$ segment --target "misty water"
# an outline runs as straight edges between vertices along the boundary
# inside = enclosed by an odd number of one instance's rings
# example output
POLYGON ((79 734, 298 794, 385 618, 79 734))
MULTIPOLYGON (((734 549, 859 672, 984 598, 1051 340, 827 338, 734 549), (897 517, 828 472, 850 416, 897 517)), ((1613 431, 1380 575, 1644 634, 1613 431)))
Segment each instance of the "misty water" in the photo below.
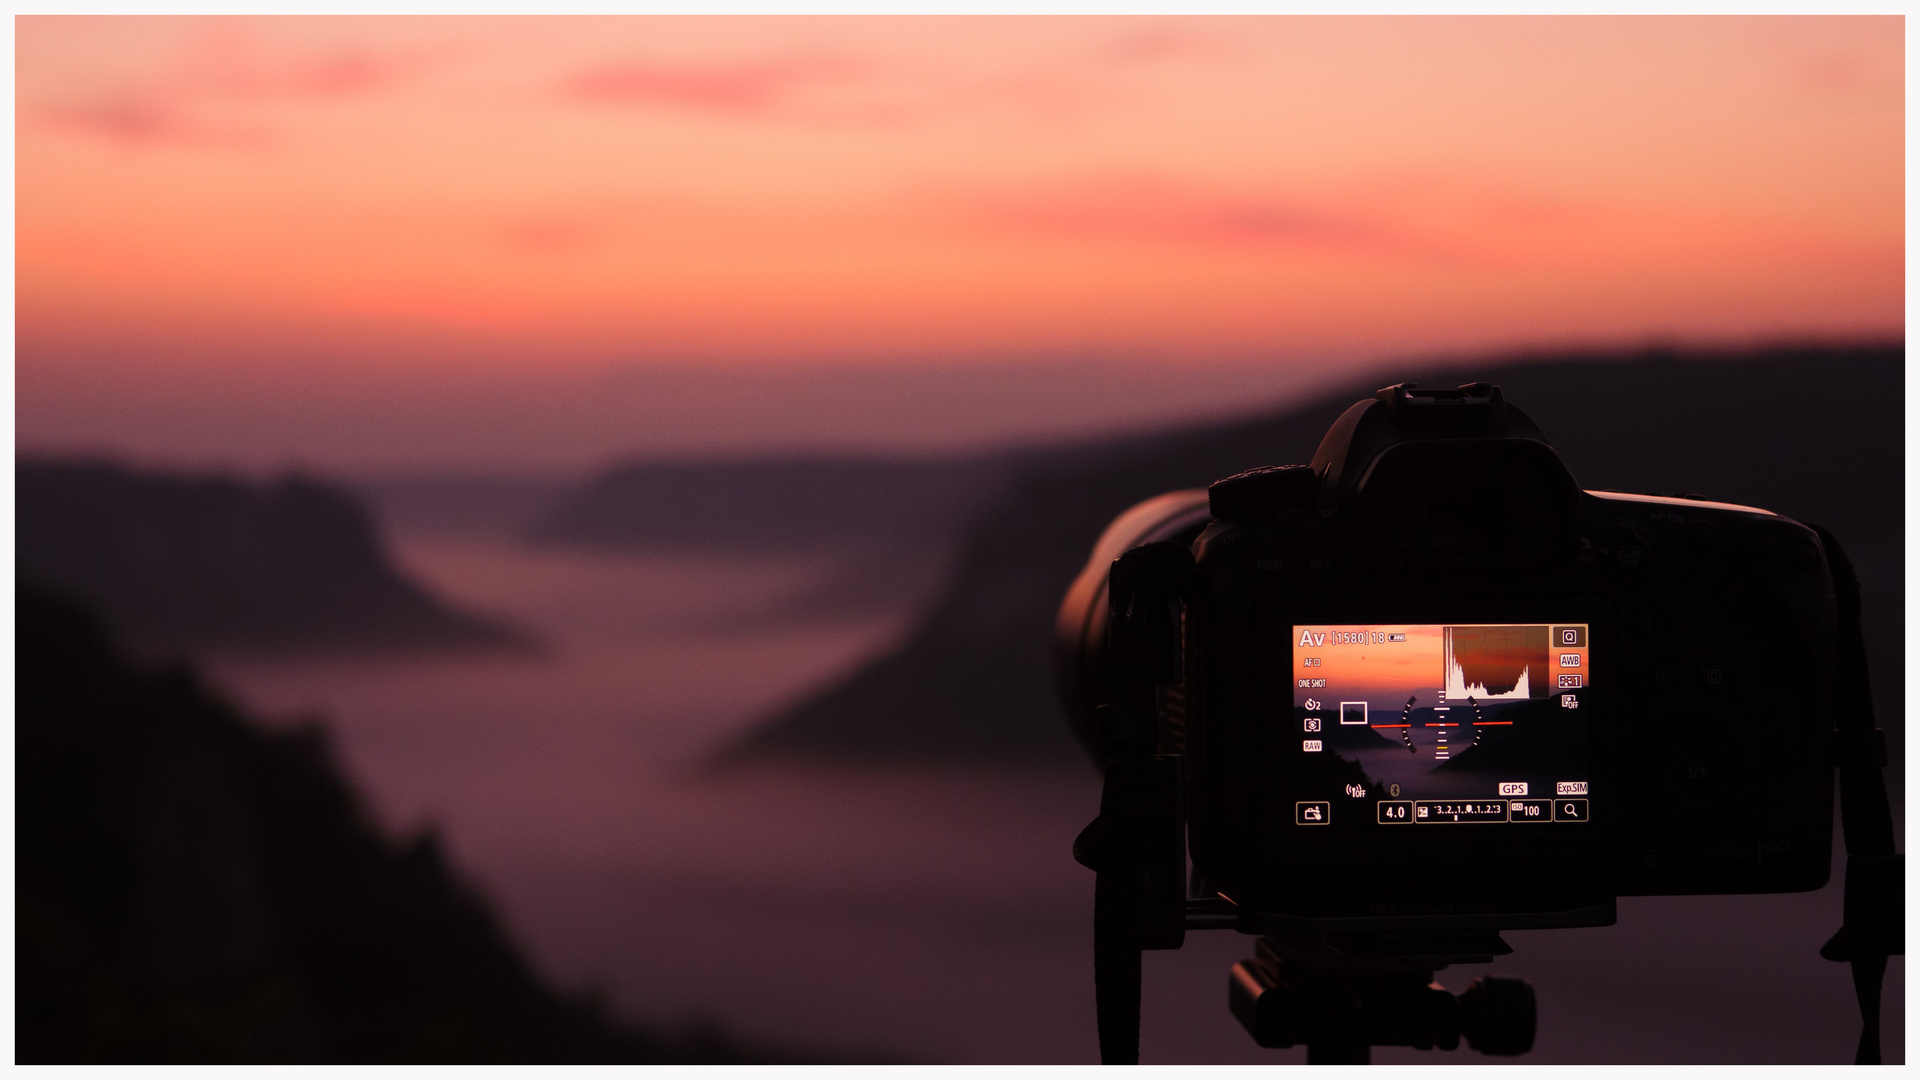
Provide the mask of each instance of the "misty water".
MULTIPOLYGON (((839 609, 809 601, 848 570, 836 559, 594 555, 526 549, 498 539, 415 536, 397 544, 406 571, 462 607, 509 616, 543 637, 545 655, 280 663, 220 661, 215 678, 251 708, 281 724, 320 717, 377 819, 390 830, 436 829, 456 867, 490 899, 513 937, 556 986, 599 991, 620 1014, 649 1024, 707 1020, 745 1037, 928 1061, 1081 1062, 1096 1060, 1090 963, 1092 876, 1069 859, 1070 840, 1098 808, 1094 773, 793 764, 708 768, 713 755, 776 708, 885 649, 912 621, 938 566, 899 590, 896 604, 839 609)), ((1858 1030, 1848 970, 1814 955, 1840 918, 1838 885, 1795 897, 1624 899, 1618 927, 1508 934, 1517 952, 1494 966, 1443 970, 1439 981, 1456 992, 1486 970, 1529 977, 1540 993, 1540 1041, 1524 1062, 1847 1062, 1858 1030)), ((1146 959, 1142 1059, 1149 1062, 1303 1061, 1303 1052, 1258 1050, 1226 1012, 1227 970, 1253 943, 1229 932, 1208 932, 1146 959)), ((1902 1061, 1903 963, 1889 969, 1887 1061, 1902 1061)), ((1478 1054, 1382 1049, 1375 1062, 1492 1063, 1478 1054)))

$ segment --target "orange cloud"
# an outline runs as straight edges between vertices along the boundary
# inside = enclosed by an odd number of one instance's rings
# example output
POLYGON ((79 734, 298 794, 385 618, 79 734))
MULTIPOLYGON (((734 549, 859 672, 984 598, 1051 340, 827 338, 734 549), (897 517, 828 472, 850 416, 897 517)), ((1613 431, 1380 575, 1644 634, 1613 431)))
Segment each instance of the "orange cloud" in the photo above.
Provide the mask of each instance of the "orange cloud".
POLYGON ((1058 240, 1240 250, 1279 250, 1360 254, 1398 258, 1448 258, 1462 254, 1418 237, 1380 214, 1315 200, 1209 190, 1168 177, 1111 175, 1084 177, 1056 183, 939 198, 963 225, 1058 240))
POLYGON ((156 96, 124 93, 88 102, 49 106, 39 111, 36 118, 51 127, 103 138, 128 145, 160 144, 251 146, 264 142, 264 134, 257 130, 209 124, 191 119, 171 101, 156 96))
POLYGON ((1170 22, 1121 36, 1104 47, 1100 52, 1104 58, 1130 64, 1190 59, 1217 59, 1230 53, 1230 44, 1216 35, 1193 33, 1178 23, 1170 22))
POLYGON ((790 109, 802 95, 818 87, 841 86, 870 72, 869 65, 844 57, 819 56, 698 65, 632 63, 602 66, 578 73, 565 81, 565 92, 576 99, 607 104, 668 106, 741 115, 762 115, 790 109))
POLYGON ((135 76, 114 78, 39 102, 31 115, 52 127, 134 145, 162 143, 211 146, 256 146, 271 141, 271 124, 256 114, 236 119, 233 109, 363 97, 396 90, 428 71, 439 58, 429 51, 344 44, 293 46, 263 41, 240 24, 224 20, 193 20, 198 28, 150 70, 135 76))

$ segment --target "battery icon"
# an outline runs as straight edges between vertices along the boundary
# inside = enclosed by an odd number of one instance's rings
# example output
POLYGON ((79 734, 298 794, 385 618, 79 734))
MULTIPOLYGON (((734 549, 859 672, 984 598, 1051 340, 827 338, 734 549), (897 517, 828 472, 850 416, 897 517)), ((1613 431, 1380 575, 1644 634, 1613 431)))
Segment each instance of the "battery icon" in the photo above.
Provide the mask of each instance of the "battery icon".
POLYGON ((1390 642, 1404 642, 1407 636, 1403 633, 1390 633, 1386 639, 1390 642))

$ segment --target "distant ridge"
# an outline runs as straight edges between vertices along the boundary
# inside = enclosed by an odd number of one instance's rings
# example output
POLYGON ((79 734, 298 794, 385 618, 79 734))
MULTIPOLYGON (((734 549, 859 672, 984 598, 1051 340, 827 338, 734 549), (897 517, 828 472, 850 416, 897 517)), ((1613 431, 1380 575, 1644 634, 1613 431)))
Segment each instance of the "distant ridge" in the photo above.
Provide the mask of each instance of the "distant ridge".
POLYGON ((969 761, 1021 766, 1086 767, 1054 700, 1047 654, 1053 611, 1102 527, 1132 503, 1170 489, 1199 486, 1253 466, 1307 461, 1338 413, 1382 385, 1406 380, 1446 387, 1487 378, 1537 421, 1584 488, 1701 493, 1726 501, 1755 505, 1827 526, 1847 547, 1862 575, 1874 697, 1893 711, 1902 698, 1903 344, 1781 346, 1751 351, 1536 354, 1479 363, 1408 364, 1287 411, 1243 421, 1090 445, 1032 457, 1006 493, 973 522, 955 570, 926 617, 895 650, 774 716, 720 758, 793 757, 877 761, 969 761))
POLYGON ((219 475, 192 476, 138 471, 111 462, 23 460, 17 464, 17 573, 21 580, 82 599, 102 613, 116 634, 140 651, 213 649, 258 652, 527 648, 530 640, 506 625, 448 608, 394 570, 365 508, 351 494, 298 475, 259 484, 219 475))
POLYGON ((995 457, 905 459, 853 456, 802 455, 684 463, 637 463, 614 466, 579 488, 527 531, 534 542, 605 548, 747 553, 878 550, 897 545, 947 544, 1003 487, 1011 463, 995 457))

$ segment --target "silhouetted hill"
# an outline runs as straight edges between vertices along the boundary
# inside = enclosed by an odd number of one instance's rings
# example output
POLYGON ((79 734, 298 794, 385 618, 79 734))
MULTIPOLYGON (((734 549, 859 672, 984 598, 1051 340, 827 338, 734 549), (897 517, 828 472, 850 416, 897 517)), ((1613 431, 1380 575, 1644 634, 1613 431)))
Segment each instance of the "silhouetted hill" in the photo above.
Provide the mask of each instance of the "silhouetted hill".
POLYGON ((1047 648, 1054 609, 1106 523, 1132 503, 1170 489, 1199 486, 1253 466, 1306 462, 1338 413, 1382 385, 1409 380, 1443 387, 1488 378, 1537 421, 1584 487, 1700 494, 1755 505, 1827 526, 1845 543, 1863 577, 1866 626, 1881 722, 1898 742, 1902 682, 1903 348, 1897 344, 1850 347, 1795 347, 1736 354, 1673 353, 1541 355, 1477 364, 1409 364, 1283 413, 1030 457, 1024 475, 972 527, 955 571, 927 617, 898 649, 777 716, 732 751, 737 756, 800 755, 864 759, 953 759, 1058 765, 1084 761, 1053 700, 1047 648))
POLYGON ((449 871, 430 835, 395 843, 371 828, 317 729, 270 734, 255 727, 182 668, 139 670, 117 656, 100 626, 83 609, 29 588, 20 589, 17 608, 16 845, 16 1046, 21 1062, 696 1062, 794 1060, 793 1054, 743 1046, 715 1033, 666 1036, 622 1028, 592 1002, 559 996, 542 986, 506 940, 486 906, 449 871))
POLYGON ((711 462, 629 464, 614 468, 580 488, 528 532, 534 541, 614 548, 747 553, 880 550, 899 545, 946 545, 1002 487, 1010 465, 998 457, 912 460, 802 456, 711 462))
POLYGON ((193 477, 137 472, 112 463, 25 461, 17 465, 17 568, 19 577, 81 598, 99 610, 120 637, 138 649, 216 648, 234 650, 445 648, 525 646, 522 636, 503 625, 448 609, 395 572, 384 552, 368 514, 352 495, 298 476, 260 485, 220 476, 193 477))
POLYGON ((386 535, 452 537, 497 540, 518 540, 551 515, 555 508, 582 486, 577 478, 549 475, 425 474, 367 475, 353 477, 346 485, 365 499, 386 535))

